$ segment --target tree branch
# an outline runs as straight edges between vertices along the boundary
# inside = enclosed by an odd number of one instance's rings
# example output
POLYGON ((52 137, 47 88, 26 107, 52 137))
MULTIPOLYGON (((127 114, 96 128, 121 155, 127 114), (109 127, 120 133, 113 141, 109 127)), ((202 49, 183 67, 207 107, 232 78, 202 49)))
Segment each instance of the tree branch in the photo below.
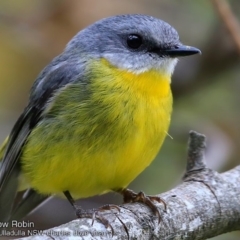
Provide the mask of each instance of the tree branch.
POLYGON ((135 203, 131 204, 124 204, 120 206, 120 212, 114 210, 103 212, 104 217, 110 222, 114 232, 110 229, 106 229, 101 223, 95 220, 92 226, 92 219, 78 219, 60 226, 47 230, 40 234, 35 231, 36 236, 31 239, 61 239, 69 239, 74 236, 79 237, 79 239, 158 239, 166 240, 183 239, 205 239, 219 235, 231 231, 240 230, 240 166, 221 174, 207 168, 204 159, 204 153, 206 145, 205 136, 191 130, 190 135, 186 173, 183 178, 183 183, 171 190, 159 195, 167 204, 167 211, 165 212, 162 204, 156 202, 162 218, 160 224, 149 208, 142 204, 135 203))

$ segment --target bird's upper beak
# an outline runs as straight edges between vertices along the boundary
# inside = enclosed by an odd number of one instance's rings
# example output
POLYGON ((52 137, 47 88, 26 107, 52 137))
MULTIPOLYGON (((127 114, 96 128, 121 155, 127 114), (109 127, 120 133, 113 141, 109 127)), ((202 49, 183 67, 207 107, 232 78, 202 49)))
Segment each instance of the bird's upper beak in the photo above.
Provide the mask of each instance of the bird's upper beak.
POLYGON ((176 45, 178 46, 171 47, 167 49, 166 48, 163 52, 164 55, 175 58, 175 57, 179 57, 192 55, 197 54, 201 54, 201 51, 198 49, 194 47, 182 45, 176 45))

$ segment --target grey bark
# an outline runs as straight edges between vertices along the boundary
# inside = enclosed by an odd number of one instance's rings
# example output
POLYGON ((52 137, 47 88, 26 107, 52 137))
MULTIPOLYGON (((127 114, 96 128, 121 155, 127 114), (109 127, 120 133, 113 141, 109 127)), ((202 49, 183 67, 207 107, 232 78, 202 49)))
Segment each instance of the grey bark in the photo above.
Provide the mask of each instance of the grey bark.
POLYGON ((34 236, 23 238, 26 239, 90 239, 158 239, 166 240, 189 239, 205 239, 219 235, 227 232, 240 230, 240 165, 229 171, 220 174, 206 167, 204 156, 206 144, 204 135, 191 131, 190 135, 187 166, 185 175, 181 184, 175 188, 167 192, 157 195, 167 203, 167 211, 164 210, 163 204, 155 202, 161 216, 160 222, 147 206, 139 203, 125 204, 119 206, 120 212, 113 210, 100 213, 108 220, 111 225, 112 229, 110 227, 106 229, 104 225, 96 220, 92 223, 92 219, 78 219, 65 224, 45 231, 34 236))

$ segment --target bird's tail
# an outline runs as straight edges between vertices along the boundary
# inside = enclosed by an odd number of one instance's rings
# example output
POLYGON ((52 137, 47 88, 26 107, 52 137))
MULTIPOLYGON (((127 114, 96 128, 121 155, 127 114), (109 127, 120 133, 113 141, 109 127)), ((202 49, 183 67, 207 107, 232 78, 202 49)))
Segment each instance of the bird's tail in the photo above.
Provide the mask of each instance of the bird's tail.
MULTIPOLYGON (((11 175, 8 180, 8 184, 1 184, 2 187, 0 189, 0 222, 7 222, 10 216, 11 211, 13 206, 15 196, 17 192, 17 181, 18 175, 16 171, 14 171, 11 175)), ((3 160, 8 141, 9 138, 7 137, 3 143, 0 148, 0 182, 2 179, 3 174, 4 176, 3 160)))
POLYGON ((10 221, 15 220, 20 220, 31 212, 48 198, 48 196, 39 194, 35 190, 30 188, 31 189, 26 190, 22 197, 22 198, 17 205, 13 210, 10 216, 10 221))

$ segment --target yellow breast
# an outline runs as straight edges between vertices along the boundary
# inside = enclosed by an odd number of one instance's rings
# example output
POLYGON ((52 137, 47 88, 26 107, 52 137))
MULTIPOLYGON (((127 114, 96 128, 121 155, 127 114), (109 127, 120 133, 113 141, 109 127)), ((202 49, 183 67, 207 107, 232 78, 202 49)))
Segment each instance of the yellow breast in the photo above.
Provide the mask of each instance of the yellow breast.
POLYGON ((32 187, 43 193, 59 193, 68 190, 77 197, 86 197, 106 192, 118 188, 125 187, 142 171, 151 163, 160 148, 168 130, 172 105, 172 98, 170 88, 170 76, 153 70, 139 74, 135 74, 114 68, 105 59, 92 65, 87 97, 83 98, 84 90, 81 85, 71 84, 55 97, 54 102, 49 107, 48 112, 52 118, 46 117, 30 135, 22 157, 24 176, 32 187), (81 95, 82 101, 78 102, 81 95))
MULTIPOLYGON (((106 71, 104 74, 110 78, 106 83, 109 84, 109 89, 118 89, 120 96, 114 101, 115 94, 106 96, 105 101, 108 102, 115 102, 114 106, 112 110, 111 118, 116 118, 117 115, 122 123, 122 129, 126 129, 128 138, 120 144, 121 146, 117 155, 118 160, 114 163, 116 168, 117 176, 114 182, 118 182, 119 185, 125 187, 141 172, 152 162, 159 150, 166 135, 169 126, 172 108, 172 96, 170 86, 170 76, 156 70, 152 70, 140 74, 136 74, 117 69, 110 65, 106 60, 102 60, 103 65, 107 66, 106 71), (111 81, 113 75, 115 81, 111 81), (125 101, 125 105, 121 104, 125 101)), ((97 89, 100 89, 104 86, 97 81, 95 82, 97 89)), ((122 131, 120 127, 118 132, 122 131)))

